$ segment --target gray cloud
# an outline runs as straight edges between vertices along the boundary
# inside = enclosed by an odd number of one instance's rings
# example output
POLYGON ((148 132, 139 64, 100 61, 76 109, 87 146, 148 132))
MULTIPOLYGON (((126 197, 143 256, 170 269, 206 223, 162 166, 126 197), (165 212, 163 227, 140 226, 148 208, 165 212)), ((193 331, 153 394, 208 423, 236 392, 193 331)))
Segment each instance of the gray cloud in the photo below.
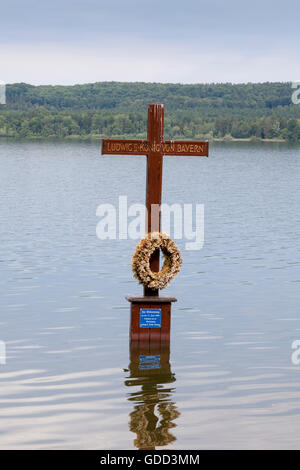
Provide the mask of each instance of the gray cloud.
MULTIPOLYGON (((40 81, 44 71, 39 70, 37 59, 40 49, 44 44, 44 56, 49 53, 49 60, 55 64, 55 54, 59 64, 62 53, 71 54, 64 59, 66 64, 72 62, 77 50, 78 68, 81 62, 86 64, 85 76, 90 81, 106 79, 107 73, 95 66, 104 59, 111 64, 119 60, 124 64, 124 57, 138 69, 132 78, 128 71, 121 70, 110 78, 117 80, 128 79, 133 80, 146 75, 150 80, 165 81, 166 73, 170 81, 194 81, 195 69, 201 69, 201 65, 194 63, 206 57, 206 65, 211 69, 203 73, 207 81, 240 81, 248 76, 250 80, 263 80, 270 75, 274 80, 285 79, 295 74, 298 66, 297 47, 299 40, 299 29, 298 25, 300 8, 299 2, 294 0, 281 1, 255 0, 249 2, 233 0, 149 0, 54 0, 50 2, 31 0, 12 0, 1 5, 0 53, 5 59, 5 75, 15 82, 33 75, 40 81), (147 70, 147 57, 150 64, 156 64, 156 70, 144 74, 141 67, 147 70), (17 62, 23 63, 26 57, 28 67, 18 68, 17 62), (181 64, 176 70, 174 63, 180 56, 181 64), (16 62, 9 64, 9 53, 16 62), (265 69, 263 60, 269 69, 265 69)), ((54 71, 49 70, 49 81, 61 79, 65 81, 68 70, 54 71)), ((74 83, 73 66, 69 81, 74 83)))

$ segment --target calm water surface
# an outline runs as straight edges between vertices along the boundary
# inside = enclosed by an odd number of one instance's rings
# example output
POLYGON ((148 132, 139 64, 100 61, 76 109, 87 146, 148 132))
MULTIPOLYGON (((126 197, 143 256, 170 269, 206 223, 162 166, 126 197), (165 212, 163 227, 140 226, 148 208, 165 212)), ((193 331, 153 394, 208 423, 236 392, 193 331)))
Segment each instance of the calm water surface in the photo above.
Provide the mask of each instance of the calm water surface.
POLYGON ((145 157, 100 157, 99 145, 94 143, 13 142, 1 140, 0 145, 0 293, 0 340, 6 342, 7 362, 0 366, 0 448, 46 449, 217 448, 300 448, 300 367, 291 362, 292 342, 300 337, 300 259, 299 254, 300 148, 279 144, 230 144, 212 146, 210 159, 190 157, 166 157, 164 161, 164 202, 205 203, 205 245, 201 251, 185 251, 183 241, 178 241, 184 263, 180 274, 165 292, 179 298, 172 311, 172 337, 170 350, 149 351, 158 358, 158 369, 149 369, 138 351, 128 348, 129 305, 123 297, 128 293, 142 292, 130 272, 131 256, 137 243, 133 240, 101 241, 96 237, 96 207, 103 202, 117 204, 119 195, 128 195, 129 202, 144 202, 145 184, 145 157))

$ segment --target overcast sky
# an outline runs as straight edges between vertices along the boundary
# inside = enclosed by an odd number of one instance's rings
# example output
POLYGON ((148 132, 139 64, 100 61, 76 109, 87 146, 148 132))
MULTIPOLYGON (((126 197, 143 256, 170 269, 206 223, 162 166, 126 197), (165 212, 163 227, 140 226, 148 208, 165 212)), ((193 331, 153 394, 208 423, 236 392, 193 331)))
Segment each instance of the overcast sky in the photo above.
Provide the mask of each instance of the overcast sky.
POLYGON ((216 82, 238 82, 291 81, 300 79, 300 0, 253 0, 249 1, 237 0, 119 0, 36 0, 0 0, 0 79, 7 83, 24 82, 35 84, 70 84, 103 81, 131 81, 191 83, 216 82))

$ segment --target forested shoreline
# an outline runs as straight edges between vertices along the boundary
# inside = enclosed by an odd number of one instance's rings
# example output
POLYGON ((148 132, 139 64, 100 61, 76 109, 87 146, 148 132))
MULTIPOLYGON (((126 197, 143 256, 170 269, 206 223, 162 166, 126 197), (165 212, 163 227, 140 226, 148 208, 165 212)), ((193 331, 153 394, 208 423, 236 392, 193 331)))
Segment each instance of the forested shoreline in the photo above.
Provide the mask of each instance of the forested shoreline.
POLYGON ((300 141, 300 105, 293 104, 291 100, 292 90, 290 83, 208 84, 183 85, 179 84, 101 82, 92 84, 65 86, 34 86, 22 83, 7 85, 7 105, 0 105, 0 137, 43 138, 96 138, 109 137, 146 138, 147 109, 148 103, 165 103, 165 137, 169 139, 200 139, 233 140, 238 139, 300 141))

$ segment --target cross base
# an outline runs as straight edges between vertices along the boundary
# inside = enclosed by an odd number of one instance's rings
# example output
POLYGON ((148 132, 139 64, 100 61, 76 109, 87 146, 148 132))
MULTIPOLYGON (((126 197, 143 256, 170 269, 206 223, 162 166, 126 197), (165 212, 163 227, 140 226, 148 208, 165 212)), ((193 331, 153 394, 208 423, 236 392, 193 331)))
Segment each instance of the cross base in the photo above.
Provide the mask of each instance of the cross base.
POLYGON ((176 297, 158 296, 129 296, 125 297, 131 304, 130 333, 130 343, 137 342, 141 345, 139 346, 147 347, 147 345, 155 343, 165 344, 170 342, 171 310, 171 303, 177 301, 176 297))

